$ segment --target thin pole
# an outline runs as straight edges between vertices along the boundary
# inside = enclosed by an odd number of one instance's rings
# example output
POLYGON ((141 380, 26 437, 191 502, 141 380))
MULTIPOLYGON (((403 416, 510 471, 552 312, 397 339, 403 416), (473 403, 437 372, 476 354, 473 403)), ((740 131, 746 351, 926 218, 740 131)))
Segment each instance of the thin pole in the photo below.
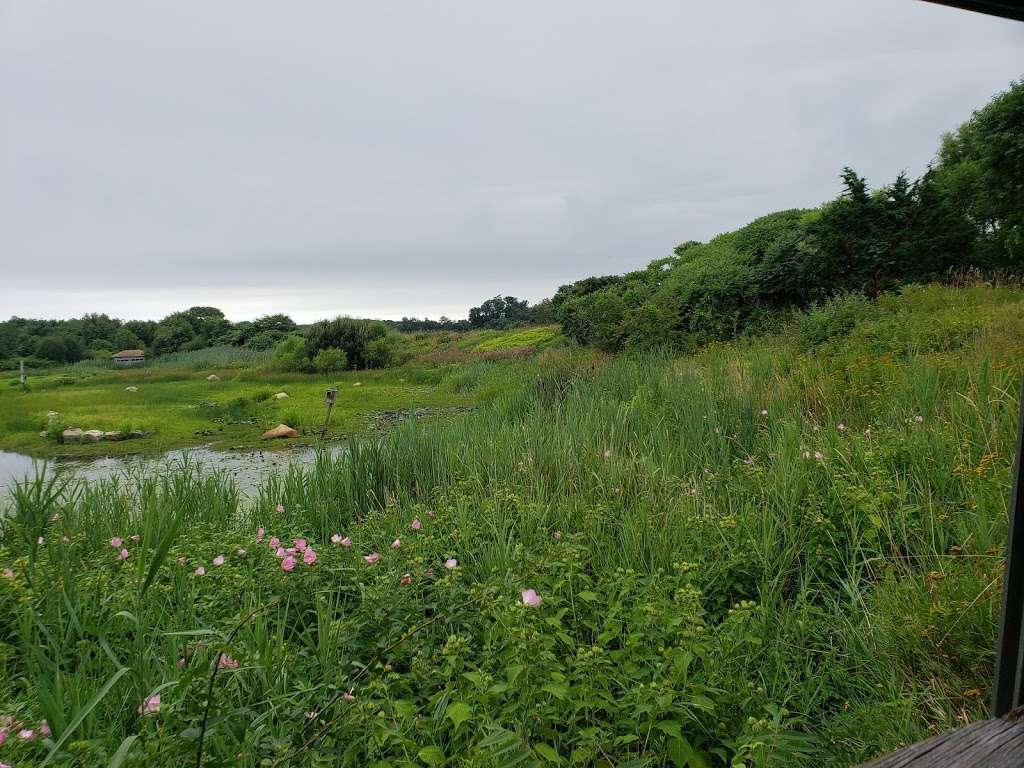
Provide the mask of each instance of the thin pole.
POLYGON ((20 361, 20 384, 22 389, 25 390, 26 388, 26 378, 24 361, 22 358, 20 361))
POLYGON ((1013 474, 1013 483, 1009 511, 1009 521, 1000 629, 996 657, 992 713, 996 718, 1004 715, 1021 704, 1022 682, 1024 654, 1024 467, 1021 462, 1024 451, 1024 387, 1022 387, 1018 420, 1018 432, 1013 474))

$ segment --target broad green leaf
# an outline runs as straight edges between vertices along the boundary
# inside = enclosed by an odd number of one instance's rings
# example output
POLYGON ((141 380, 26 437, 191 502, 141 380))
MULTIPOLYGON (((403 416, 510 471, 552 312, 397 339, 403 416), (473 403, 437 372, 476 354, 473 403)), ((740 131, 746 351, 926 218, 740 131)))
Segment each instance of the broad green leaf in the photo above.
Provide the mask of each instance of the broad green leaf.
POLYGON ((471 707, 467 704, 463 702, 453 702, 447 708, 445 714, 445 718, 450 719, 456 728, 471 717, 472 711, 471 707))
POLYGON ((81 709, 53 746, 39 767, 47 765, 63 744, 68 740, 78 727, 120 679, 123 676, 129 672, 129 667, 121 667, 114 673, 100 689, 81 709))
POLYGON ((432 768, 436 768, 444 765, 447 759, 443 751, 437 746, 432 745, 420 749, 417 754, 418 758, 432 768))
POLYGON ((668 745, 668 754, 676 768, 711 768, 710 757, 704 752, 693 747, 685 737, 672 738, 668 745))
POLYGON ((538 743, 533 746, 534 751, 538 753, 547 762, 558 765, 563 763, 564 761, 553 747, 545 743, 538 743))
POLYGON ((108 764, 108 768, 120 768, 127 756, 134 742, 138 738, 137 734, 132 734, 125 738, 120 745, 108 764))

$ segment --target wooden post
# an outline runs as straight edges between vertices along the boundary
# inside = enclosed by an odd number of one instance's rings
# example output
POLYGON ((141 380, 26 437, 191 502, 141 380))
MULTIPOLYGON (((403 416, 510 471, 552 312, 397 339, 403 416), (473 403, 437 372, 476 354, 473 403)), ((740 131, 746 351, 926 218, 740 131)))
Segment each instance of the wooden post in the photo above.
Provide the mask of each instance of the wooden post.
POLYGON ((26 377, 25 370, 24 361, 23 358, 20 362, 20 385, 22 390, 27 390, 26 381, 26 377))
POLYGON ((328 427, 333 407, 336 400, 337 389, 333 388, 329 388, 325 394, 325 399, 327 406, 326 415, 321 437, 325 437, 327 432, 328 427))
POLYGON ((1000 627, 997 649, 992 710, 993 716, 1000 717, 1022 704, 1022 683, 1024 679, 1024 466, 1021 461, 1024 450, 1024 387, 1022 387, 1018 425, 1017 445, 1012 478, 1012 492, 1008 511, 1009 521, 1000 627))

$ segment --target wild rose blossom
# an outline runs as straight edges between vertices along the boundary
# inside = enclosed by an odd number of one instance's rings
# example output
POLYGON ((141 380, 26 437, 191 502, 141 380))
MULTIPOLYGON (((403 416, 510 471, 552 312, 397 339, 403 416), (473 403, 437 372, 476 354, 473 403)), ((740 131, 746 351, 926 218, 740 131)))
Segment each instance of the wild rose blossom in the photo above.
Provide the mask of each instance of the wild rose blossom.
POLYGON ((541 604, 542 599, 534 589, 526 589, 521 592, 522 603, 526 606, 531 607, 537 607, 541 604))
POLYGON ((303 553, 303 562, 307 565, 311 565, 316 562, 318 557, 315 551, 312 547, 307 547, 303 553))
POLYGON ((280 545, 280 541, 278 537, 275 536, 270 538, 268 542, 268 546, 272 549, 277 549, 280 545))
POLYGON ((148 716, 154 714, 159 711, 161 702, 161 694, 154 694, 153 696, 147 697, 137 709, 138 713, 143 716, 148 716))
POLYGON ((391 547, 393 549, 399 549, 401 546, 401 540, 397 538, 392 542, 391 547))
POLYGON ((129 537, 131 541, 137 543, 141 540, 141 536, 138 534, 134 534, 129 537))
POLYGON ((222 555, 218 555, 212 561, 213 565, 218 567, 223 565, 225 561, 225 557, 222 555))
POLYGON ((333 544, 339 544, 342 540, 343 536, 339 533, 335 533, 331 535, 330 540, 333 544))
POLYGON ((122 560, 126 560, 129 556, 129 552, 126 548, 122 548, 118 554, 118 557, 122 560))
POLYGON ((239 662, 226 653, 221 653, 218 659, 218 669, 235 669, 239 667, 239 662))
POLYGON ((377 552, 373 552, 363 557, 364 561, 369 564, 375 564, 382 558, 377 552))
POLYGON ((265 535, 265 528, 261 527, 257 528, 256 542, 261 543, 265 535))
POLYGON ((279 503, 276 507, 276 512, 282 515, 285 511, 284 505, 279 503))
POLYGON ((347 536, 340 540, 340 544, 342 547, 349 548, 352 546, 352 540, 347 536))
POLYGON ((195 574, 198 578, 199 577, 205 576, 206 572, 205 568, 202 566, 200 566, 195 569, 195 574))
POLYGON ((422 528, 422 524, 419 518, 415 517, 412 522, 410 526, 411 530, 419 530, 422 528))
POLYGON ((304 551, 308 545, 306 540, 301 538, 297 538, 293 540, 294 547, 299 551, 304 551))
POLYGON ((294 568, 296 564, 296 560, 294 556, 288 555, 282 560, 281 565, 282 570, 286 572, 291 572, 294 568))
POLYGON ((411 585, 412 579, 411 573, 404 573, 400 580, 400 585, 405 586, 411 585))
POLYGON ((450 570, 454 569, 458 567, 458 563, 457 559, 453 558, 448 558, 444 564, 445 568, 450 570))
POLYGON ((284 557, 288 554, 284 548, 278 547, 278 548, 275 553, 275 556, 279 558, 283 558, 284 557))
POLYGON ((236 556, 240 557, 244 557, 247 553, 245 549, 243 548, 238 548, 235 552, 236 556))
POLYGON ((110 546, 116 549, 120 549, 123 544, 123 539, 119 537, 112 537, 109 542, 110 546))

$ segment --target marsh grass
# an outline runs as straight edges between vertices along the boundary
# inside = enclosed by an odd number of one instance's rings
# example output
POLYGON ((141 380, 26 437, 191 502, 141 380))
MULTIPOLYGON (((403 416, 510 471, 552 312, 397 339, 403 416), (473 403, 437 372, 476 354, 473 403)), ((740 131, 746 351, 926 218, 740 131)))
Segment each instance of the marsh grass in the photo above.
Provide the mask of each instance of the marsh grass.
POLYGON ((69 765, 106 765, 121 747, 126 765, 193 765, 201 738, 205 765, 539 765, 842 766, 984 715, 991 671, 1024 335, 1024 293, 1015 289, 927 287, 886 299, 832 333, 807 333, 820 318, 799 318, 780 335, 714 345, 687 359, 655 354, 610 359, 584 351, 552 350, 527 361, 476 362, 441 380, 449 392, 488 392, 487 405, 459 418, 431 424, 405 422, 379 439, 353 439, 349 451, 271 477, 252 504, 243 505, 226 477, 205 478, 186 464, 170 474, 59 488, 46 476, 18 491, 0 539, 0 566, 13 568, 0 582, 0 711, 27 723, 50 722, 49 742, 8 740, 0 759, 28 765, 51 752, 69 765), (266 544, 270 537, 309 539, 319 558, 286 574, 266 544), (141 717, 135 709, 156 692, 163 696, 159 713, 141 717), (140 534, 121 561, 109 539, 140 534), (544 598, 536 609, 522 606, 519 594, 529 586, 544 598), (211 677, 221 652, 240 662, 211 677), (335 532, 352 538, 351 550, 330 541, 335 532))

